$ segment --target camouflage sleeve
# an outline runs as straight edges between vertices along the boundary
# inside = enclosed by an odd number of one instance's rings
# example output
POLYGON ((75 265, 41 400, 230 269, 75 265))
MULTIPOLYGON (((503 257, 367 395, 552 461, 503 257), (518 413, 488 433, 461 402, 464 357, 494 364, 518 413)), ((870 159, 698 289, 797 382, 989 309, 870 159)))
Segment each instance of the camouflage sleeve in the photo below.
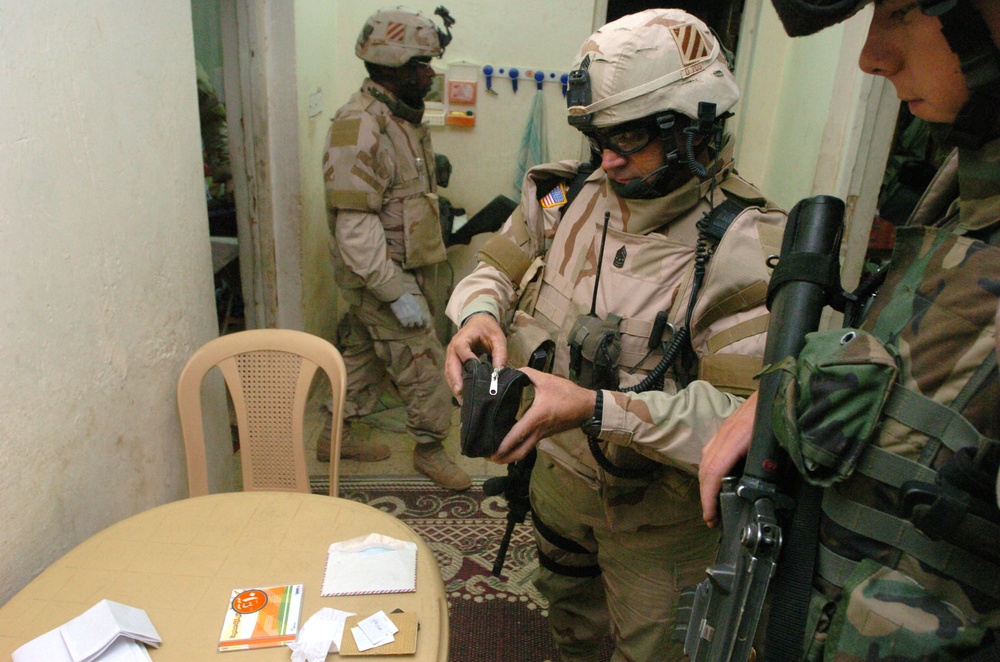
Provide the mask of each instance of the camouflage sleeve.
POLYGON ((378 214, 382 207, 383 196, 391 183, 392 163, 376 119, 367 113, 346 113, 336 117, 329 130, 323 161, 324 182, 327 208, 330 212, 331 228, 341 262, 381 301, 394 301, 405 291, 400 278, 401 269, 389 256, 385 233, 378 214))
POLYGON ((381 301, 391 302, 401 297, 405 290, 401 277, 402 268, 389 257, 384 231, 379 218, 375 214, 351 210, 338 210, 334 226, 334 237, 340 259, 349 270, 360 278, 366 288, 381 301))
POLYGON ((698 379, 674 395, 659 391, 631 393, 604 391, 601 439, 629 447, 637 452, 657 461, 669 463, 693 474, 697 473, 702 448, 718 430, 724 419, 734 412, 743 399, 721 391, 704 381, 698 379))
POLYGON ((470 315, 481 312, 487 312, 503 323, 509 312, 516 308, 517 296, 515 285, 500 270, 481 261, 476 268, 456 285, 447 305, 446 315, 458 326, 470 315))

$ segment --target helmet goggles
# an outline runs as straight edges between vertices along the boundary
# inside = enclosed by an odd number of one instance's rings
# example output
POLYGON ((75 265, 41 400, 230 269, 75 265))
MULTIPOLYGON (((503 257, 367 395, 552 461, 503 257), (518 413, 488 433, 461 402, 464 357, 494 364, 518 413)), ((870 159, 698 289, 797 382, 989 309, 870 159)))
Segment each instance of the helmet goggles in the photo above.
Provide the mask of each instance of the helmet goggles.
POLYGON ((635 153, 643 149, 659 135, 659 129, 655 124, 648 122, 638 123, 629 123, 608 129, 588 131, 583 134, 588 138, 591 147, 595 152, 600 153, 606 148, 621 156, 627 156, 635 153))

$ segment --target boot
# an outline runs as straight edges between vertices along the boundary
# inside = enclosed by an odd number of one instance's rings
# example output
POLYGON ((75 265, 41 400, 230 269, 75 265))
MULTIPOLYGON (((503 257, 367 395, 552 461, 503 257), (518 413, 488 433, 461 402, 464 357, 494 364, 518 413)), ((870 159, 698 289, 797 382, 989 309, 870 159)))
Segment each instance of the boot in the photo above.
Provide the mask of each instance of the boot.
POLYGON ((414 452, 413 463, 416 470, 425 475, 441 487, 457 491, 468 489, 471 485, 471 479, 469 475, 452 461, 447 455, 442 444, 438 442, 427 444, 417 444, 414 452))
MULTIPOLYGON (((340 454, 340 459, 350 459, 362 462, 375 462, 387 459, 391 454, 390 448, 385 444, 368 439, 363 441, 354 433, 351 426, 345 422, 342 431, 340 454)), ((328 416, 317 441, 317 460, 323 462, 329 462, 332 431, 332 416, 328 416)))

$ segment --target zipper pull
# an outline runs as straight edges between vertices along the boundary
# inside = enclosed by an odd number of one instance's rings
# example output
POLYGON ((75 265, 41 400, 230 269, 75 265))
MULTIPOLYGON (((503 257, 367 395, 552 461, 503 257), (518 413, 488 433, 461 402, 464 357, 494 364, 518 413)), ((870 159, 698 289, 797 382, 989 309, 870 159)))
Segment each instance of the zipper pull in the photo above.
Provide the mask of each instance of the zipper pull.
POLYGON ((489 390, 489 395, 496 395, 498 392, 498 378, 500 370, 497 368, 492 372, 489 390))

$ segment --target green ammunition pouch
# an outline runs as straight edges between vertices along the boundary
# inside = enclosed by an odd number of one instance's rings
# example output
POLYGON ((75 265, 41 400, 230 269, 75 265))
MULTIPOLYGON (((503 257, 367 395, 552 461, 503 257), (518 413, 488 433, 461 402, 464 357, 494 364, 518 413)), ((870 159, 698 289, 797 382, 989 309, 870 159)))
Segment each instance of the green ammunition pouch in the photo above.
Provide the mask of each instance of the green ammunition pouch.
MULTIPOLYGON (((975 460, 977 450, 995 446, 997 442, 983 437, 961 414, 897 383, 898 357, 894 349, 863 330, 839 329, 808 334, 800 356, 787 358, 767 370, 781 372, 771 415, 774 434, 807 482, 828 487, 858 473, 900 493, 895 511, 885 512, 852 500, 836 488, 823 491, 822 515, 848 532, 904 552, 944 575, 1000 601, 1000 557, 995 542, 1000 534, 1000 516, 992 499, 995 473, 985 471, 979 481, 986 487, 969 485, 980 472, 975 460), (956 455, 937 470, 885 450, 874 443, 884 419, 891 419, 946 445, 956 455)), ((847 590, 859 571, 858 563, 842 556, 825 544, 820 544, 817 570, 824 579, 847 590)), ((988 373, 992 359, 984 364, 988 373)))
POLYGON ((570 352, 569 371, 571 380, 584 388, 618 390, 619 382, 617 371, 621 351, 620 316, 610 314, 606 320, 592 315, 580 315, 571 329, 568 340, 570 352))
POLYGON ((898 373, 897 356, 869 333, 851 328, 808 333, 803 351, 796 357, 788 357, 765 371, 780 373, 779 384, 772 411, 772 423, 775 436, 806 480, 814 485, 827 486, 846 479, 852 474, 876 429, 898 373))

